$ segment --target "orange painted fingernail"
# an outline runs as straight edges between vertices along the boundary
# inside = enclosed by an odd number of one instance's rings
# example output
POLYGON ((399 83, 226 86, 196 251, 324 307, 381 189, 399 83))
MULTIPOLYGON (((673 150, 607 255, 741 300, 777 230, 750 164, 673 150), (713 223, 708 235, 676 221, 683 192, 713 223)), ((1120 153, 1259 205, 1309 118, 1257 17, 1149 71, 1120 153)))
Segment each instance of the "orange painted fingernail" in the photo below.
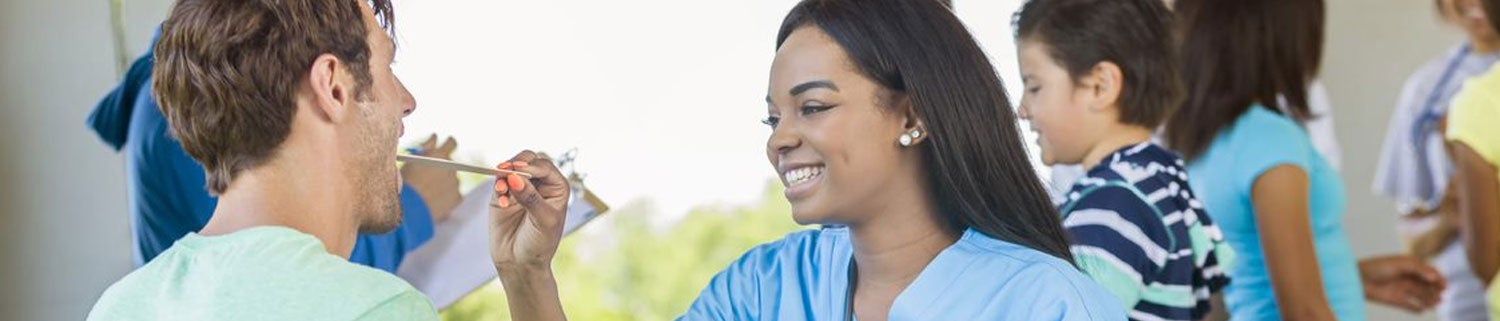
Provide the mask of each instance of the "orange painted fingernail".
POLYGON ((529 163, 518 161, 517 162, 513 162, 513 168, 516 169, 523 169, 529 167, 529 163))
POLYGON ((507 180, 509 187, 513 190, 520 190, 524 189, 524 184, 525 182, 523 178, 516 174, 511 174, 507 176, 507 180))
POLYGON ((500 169, 504 170, 508 170, 512 169, 513 164, 510 162, 502 162, 504 163, 500 163, 497 167, 500 169))
POLYGON ((508 208, 511 204, 508 196, 502 196, 504 195, 500 196, 499 197, 497 201, 500 207, 503 208, 508 208))
POLYGON ((497 180, 495 183, 494 190, 499 194, 504 194, 508 192, 509 190, 506 183, 502 181, 497 180))

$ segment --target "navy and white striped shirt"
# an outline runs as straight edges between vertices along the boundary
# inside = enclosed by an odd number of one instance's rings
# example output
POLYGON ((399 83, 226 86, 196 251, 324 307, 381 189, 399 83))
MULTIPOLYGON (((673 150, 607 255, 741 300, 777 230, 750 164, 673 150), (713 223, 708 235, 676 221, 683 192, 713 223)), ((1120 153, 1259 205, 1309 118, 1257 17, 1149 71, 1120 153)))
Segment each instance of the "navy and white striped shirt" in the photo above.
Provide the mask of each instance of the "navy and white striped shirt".
POLYGON ((1210 310, 1210 294, 1226 286, 1229 280, 1220 266, 1232 258, 1232 252, 1224 242, 1222 233, 1212 222, 1188 185, 1185 166, 1179 155, 1150 142, 1124 148, 1105 158, 1072 186, 1062 205, 1065 227, 1071 235, 1073 253, 1080 268, 1118 297, 1126 307, 1131 307, 1128 317, 1133 320, 1199 320, 1210 310))

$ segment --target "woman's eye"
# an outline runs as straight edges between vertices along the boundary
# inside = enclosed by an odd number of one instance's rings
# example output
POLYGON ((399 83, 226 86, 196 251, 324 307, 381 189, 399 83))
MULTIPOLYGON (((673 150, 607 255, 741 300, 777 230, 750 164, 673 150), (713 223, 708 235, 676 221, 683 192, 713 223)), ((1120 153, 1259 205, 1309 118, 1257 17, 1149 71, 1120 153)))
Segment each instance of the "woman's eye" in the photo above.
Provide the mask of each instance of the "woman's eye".
POLYGON ((809 115, 819 113, 828 110, 832 108, 832 106, 805 106, 801 108, 802 115, 809 115))
POLYGON ((1027 92, 1032 93, 1034 93, 1039 92, 1040 88, 1041 87, 1029 87, 1028 89, 1027 87, 1027 92))
POLYGON ((774 128, 779 124, 780 118, 775 116, 768 116, 768 117, 760 121, 764 124, 772 128, 774 128))

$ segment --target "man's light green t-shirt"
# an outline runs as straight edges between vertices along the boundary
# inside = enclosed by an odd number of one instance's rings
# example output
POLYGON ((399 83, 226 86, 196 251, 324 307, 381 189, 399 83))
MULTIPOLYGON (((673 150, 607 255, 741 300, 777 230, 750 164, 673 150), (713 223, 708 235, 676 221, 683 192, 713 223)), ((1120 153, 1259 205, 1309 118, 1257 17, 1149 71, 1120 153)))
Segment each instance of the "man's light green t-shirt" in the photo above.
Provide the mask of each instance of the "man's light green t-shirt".
POLYGON ((109 287, 96 304, 88 317, 90 321, 127 320, 438 320, 430 300, 406 282, 386 272, 355 264, 327 252, 322 242, 311 235, 283 227, 256 227, 218 236, 187 235, 150 262, 109 287))

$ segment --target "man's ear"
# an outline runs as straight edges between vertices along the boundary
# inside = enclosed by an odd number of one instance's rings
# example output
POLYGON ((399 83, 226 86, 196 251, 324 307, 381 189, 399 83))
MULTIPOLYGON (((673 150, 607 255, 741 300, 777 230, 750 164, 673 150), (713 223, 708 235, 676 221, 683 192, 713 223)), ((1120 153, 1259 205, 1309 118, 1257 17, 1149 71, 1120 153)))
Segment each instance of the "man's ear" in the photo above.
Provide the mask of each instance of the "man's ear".
POLYGON ((1103 61, 1096 64, 1082 81, 1083 89, 1087 91, 1091 103, 1087 106, 1090 111, 1101 112, 1110 107, 1118 105, 1123 89, 1123 72, 1119 65, 1109 61, 1103 61))
POLYGON ((349 110, 346 106, 353 102, 354 96, 352 89, 347 83, 350 78, 342 60, 330 54, 322 54, 315 59, 308 74, 307 83, 312 95, 311 99, 313 111, 325 121, 336 122, 342 121, 349 114, 349 110))

